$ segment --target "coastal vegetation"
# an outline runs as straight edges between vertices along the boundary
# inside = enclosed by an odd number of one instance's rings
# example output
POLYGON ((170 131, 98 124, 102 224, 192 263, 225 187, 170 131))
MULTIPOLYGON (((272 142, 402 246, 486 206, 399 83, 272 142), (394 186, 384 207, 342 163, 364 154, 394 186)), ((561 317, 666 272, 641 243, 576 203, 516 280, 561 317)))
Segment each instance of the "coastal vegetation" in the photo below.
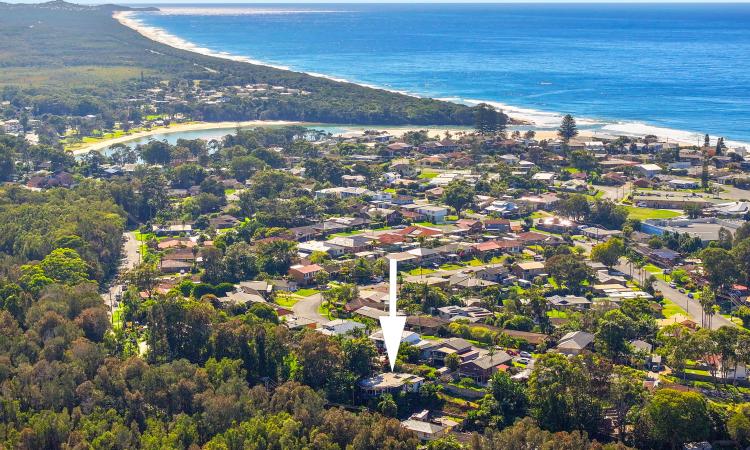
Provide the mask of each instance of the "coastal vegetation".
POLYGON ((139 90, 161 88, 170 91, 199 84, 205 89, 252 84, 267 84, 293 90, 301 95, 254 97, 228 96, 218 103, 179 102, 171 112, 182 114, 196 120, 215 121, 236 121, 257 119, 370 124, 439 124, 474 125, 474 109, 461 105, 424 98, 420 98, 270 67, 207 56, 174 48, 150 40, 112 19, 112 13, 130 9, 110 5, 93 7, 76 5, 58 0, 40 5, 0 4, 0 40, 5 45, 0 55, 2 98, 18 107, 31 107, 35 115, 99 115, 120 121, 134 118, 132 104, 128 102, 139 90))

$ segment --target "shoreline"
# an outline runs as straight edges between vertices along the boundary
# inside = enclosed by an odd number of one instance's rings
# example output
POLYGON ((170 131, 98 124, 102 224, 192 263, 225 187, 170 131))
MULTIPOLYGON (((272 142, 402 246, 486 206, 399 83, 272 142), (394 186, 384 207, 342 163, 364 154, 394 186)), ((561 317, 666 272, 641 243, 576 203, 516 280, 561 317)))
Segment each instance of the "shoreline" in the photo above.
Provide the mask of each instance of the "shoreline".
POLYGON ((228 121, 222 122, 198 122, 179 124, 153 128, 135 133, 125 135, 115 138, 98 141, 70 151, 75 156, 83 155, 92 151, 100 151, 119 143, 124 143, 160 134, 171 133, 177 133, 193 131, 207 131, 215 129, 223 129, 261 127, 265 126, 308 125, 304 122, 280 121, 268 121, 254 120, 256 121, 232 122, 228 121))
MULTIPOLYGON (((387 133, 394 136, 400 136, 407 132, 416 131, 427 131, 429 138, 442 138, 448 131, 452 134, 463 132, 474 132, 474 128, 458 126, 427 126, 405 125, 401 126, 387 125, 328 124, 322 123, 286 121, 269 121, 256 120, 252 121, 232 122, 228 121, 220 122, 195 122, 156 127, 115 138, 107 139, 84 145, 73 150, 67 150, 74 156, 81 156, 93 151, 102 151, 118 143, 124 144, 158 135, 183 133, 192 131, 231 130, 238 128, 272 127, 277 126, 290 126, 294 125, 307 127, 313 129, 317 127, 332 127, 341 128, 344 132, 333 134, 338 135, 356 131, 375 130, 387 133)), ((534 129, 537 139, 553 139, 557 137, 555 130, 544 130, 534 129)), ((596 137, 595 134, 583 130, 579 132, 579 137, 596 137)))
MULTIPOLYGON (((174 35, 161 28, 150 26, 133 17, 136 11, 118 11, 113 13, 112 18, 124 26, 133 30, 145 38, 180 50, 192 52, 208 56, 301 73, 334 81, 355 84, 365 87, 382 90, 418 98, 426 98, 423 95, 349 80, 318 73, 294 69, 290 67, 256 60, 249 57, 208 49, 174 35)), ((636 138, 641 138, 647 135, 655 135, 660 139, 686 146, 700 145, 705 133, 663 127, 638 121, 608 120, 583 117, 576 117, 579 127, 579 136, 606 139, 615 139, 621 136, 636 138)), ((481 103, 487 103, 505 112, 511 120, 518 121, 516 125, 534 129, 538 134, 555 131, 563 115, 562 113, 538 110, 532 108, 509 105, 498 101, 471 99, 454 97, 436 97, 434 99, 472 106, 481 103)), ((735 147, 745 147, 750 149, 750 142, 725 139, 726 146, 735 147)), ((711 135, 712 146, 720 135, 711 135)))

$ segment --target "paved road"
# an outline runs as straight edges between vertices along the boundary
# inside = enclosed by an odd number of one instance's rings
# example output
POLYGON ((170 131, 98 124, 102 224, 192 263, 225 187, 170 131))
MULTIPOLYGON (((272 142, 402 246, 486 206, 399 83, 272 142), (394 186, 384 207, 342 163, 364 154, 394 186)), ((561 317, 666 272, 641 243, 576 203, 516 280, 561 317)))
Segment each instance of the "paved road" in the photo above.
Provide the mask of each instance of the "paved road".
POLYGON ((319 324, 323 324, 328 322, 331 320, 317 312, 322 302, 322 295, 319 293, 308 297, 306 297, 297 302, 292 308, 293 312, 297 317, 307 319, 319 324))
MULTIPOLYGON (((668 283, 657 278, 654 286, 656 290, 661 291, 664 297, 675 303, 687 312, 688 314, 696 323, 701 324, 701 312, 702 308, 700 304, 697 300, 689 298, 686 293, 682 293, 677 290, 670 287, 668 283)), ((621 258, 620 263, 613 268, 627 275, 633 274, 633 279, 642 285, 644 281, 640 271, 637 266, 633 266, 631 271, 631 263, 624 258, 621 258)), ((715 315, 712 320, 711 329, 717 329, 723 326, 735 326, 737 325, 721 315, 715 315)), ((577 242, 576 244, 583 247, 590 253, 593 244, 589 242, 577 242)), ((647 271, 646 276, 650 275, 647 271)))
POLYGON ((115 300, 121 292, 121 285, 118 281, 119 276, 124 272, 131 269, 137 265, 140 259, 139 250, 139 244, 133 232, 127 232, 122 235, 125 240, 122 251, 122 261, 115 276, 107 292, 103 293, 102 297, 108 307, 110 314, 113 309, 115 300))
POLYGON ((631 182, 628 182, 622 186, 602 186, 598 185, 594 187, 602 192, 602 198, 611 200, 617 203, 619 203, 631 189, 631 182))
MULTIPOLYGON (((689 298, 686 294, 670 287, 669 284, 657 278, 654 284, 655 289, 661 291, 664 297, 675 303, 687 312, 690 317, 697 323, 701 324, 701 312, 702 308, 700 304, 697 300, 689 298)), ((717 329, 723 326, 736 326, 736 324, 720 315, 714 315, 711 325, 711 329, 717 329)), ((631 270, 630 263, 623 258, 620 264, 614 268, 623 273, 630 274, 631 270)), ((633 265, 632 270, 633 278, 640 283, 644 282, 639 269, 633 265)), ((646 276, 651 275, 646 272, 646 276)))

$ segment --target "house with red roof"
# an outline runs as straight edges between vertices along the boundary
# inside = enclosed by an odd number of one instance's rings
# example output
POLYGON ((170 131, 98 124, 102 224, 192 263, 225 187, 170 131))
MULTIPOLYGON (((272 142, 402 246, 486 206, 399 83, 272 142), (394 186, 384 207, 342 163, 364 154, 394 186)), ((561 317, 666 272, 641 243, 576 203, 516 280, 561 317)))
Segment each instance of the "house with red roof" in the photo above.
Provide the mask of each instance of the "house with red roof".
POLYGON ((322 267, 317 264, 309 264, 307 265, 295 265, 291 267, 288 272, 288 275, 296 281, 300 285, 306 285, 310 284, 315 281, 315 276, 319 273, 324 270, 322 267))

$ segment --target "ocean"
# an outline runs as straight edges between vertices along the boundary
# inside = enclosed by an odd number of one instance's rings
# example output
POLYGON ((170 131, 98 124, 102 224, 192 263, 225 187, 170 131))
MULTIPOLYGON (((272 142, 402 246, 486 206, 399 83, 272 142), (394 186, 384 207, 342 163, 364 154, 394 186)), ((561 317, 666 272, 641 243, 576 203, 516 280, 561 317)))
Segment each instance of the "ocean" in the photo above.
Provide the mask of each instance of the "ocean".
POLYGON ((697 144, 705 132, 733 143, 750 142, 750 4, 335 4, 213 5, 161 6, 161 12, 129 13, 129 19, 161 40, 185 48, 228 57, 235 56, 262 63, 407 93, 466 103, 488 102, 541 128, 555 128, 562 114, 573 113, 581 126, 604 134, 656 135, 697 144))

